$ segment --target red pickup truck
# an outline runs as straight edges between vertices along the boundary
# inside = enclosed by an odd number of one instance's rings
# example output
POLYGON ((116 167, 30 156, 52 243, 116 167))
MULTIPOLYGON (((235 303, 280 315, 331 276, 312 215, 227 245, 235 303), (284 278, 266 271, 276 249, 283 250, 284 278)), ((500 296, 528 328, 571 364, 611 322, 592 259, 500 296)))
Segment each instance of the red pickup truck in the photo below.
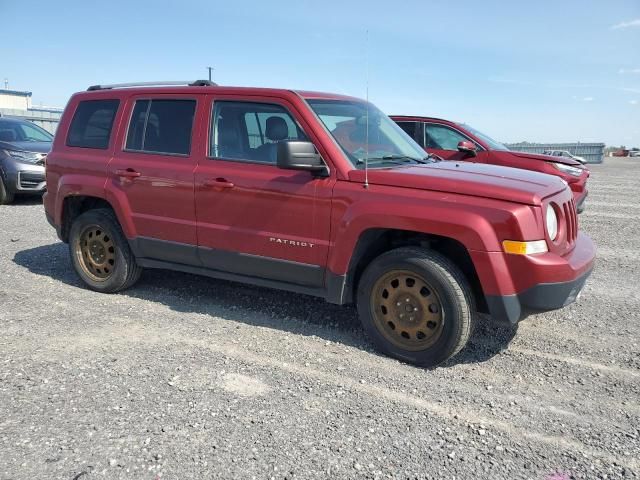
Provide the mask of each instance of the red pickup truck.
POLYGON ((463 160, 526 169, 558 176, 568 183, 573 193, 578 213, 583 211, 586 198, 588 193, 586 185, 591 172, 579 161, 568 157, 511 151, 500 143, 468 125, 438 118, 415 116, 391 115, 392 119, 419 144, 428 152, 446 160, 463 160))
POLYGON ((388 117, 371 104, 355 98, 331 94, 273 89, 220 87, 205 81, 179 86, 98 85, 72 96, 64 112, 46 166, 47 193, 44 198, 46 216, 61 240, 68 243, 73 268, 89 288, 109 294, 137 282, 142 268, 172 269, 321 297, 337 305, 356 302, 363 327, 379 349, 397 358, 421 365, 435 365, 455 355, 467 342, 477 310, 489 312, 495 320, 514 324, 531 312, 560 308, 576 299, 592 269, 596 249, 590 239, 579 231, 575 205, 570 189, 560 178, 529 171, 467 162, 435 162, 388 117))

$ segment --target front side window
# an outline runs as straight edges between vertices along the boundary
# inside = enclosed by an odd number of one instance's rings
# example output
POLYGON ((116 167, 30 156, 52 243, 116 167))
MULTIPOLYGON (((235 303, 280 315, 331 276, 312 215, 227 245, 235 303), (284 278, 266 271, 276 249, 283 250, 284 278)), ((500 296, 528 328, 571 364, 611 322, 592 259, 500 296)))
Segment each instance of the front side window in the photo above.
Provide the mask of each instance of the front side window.
POLYGON ((196 104, 196 100, 179 100, 151 99, 136 101, 129 124, 126 145, 126 150, 139 151, 149 153, 166 154, 189 155, 196 104))
POLYGON ((466 124, 459 124, 463 127, 477 137, 484 141, 488 145, 490 150, 503 151, 507 151, 509 150, 506 146, 483 133, 466 124))
POLYGON ((468 141, 469 139, 460 133, 450 128, 443 125, 433 124, 425 124, 425 143, 427 148, 442 150, 446 150, 457 151, 458 143, 462 141, 468 141))
POLYGON ((209 153, 211 157, 254 162, 275 164, 277 155, 277 143, 286 140, 297 140, 306 141, 307 137, 289 112, 283 107, 279 105, 248 102, 219 101, 214 104, 211 123, 212 127, 209 153))
POLYGON ((373 105, 362 101, 340 100, 307 100, 307 102, 356 168, 363 169, 366 162, 371 168, 386 167, 403 163, 424 163, 426 154, 423 149, 392 120, 373 105))
POLYGON ((81 101, 78 105, 70 126, 66 142, 67 146, 76 147, 100 149, 107 149, 108 147, 114 119, 120 103, 116 98, 112 100, 93 100, 81 101))

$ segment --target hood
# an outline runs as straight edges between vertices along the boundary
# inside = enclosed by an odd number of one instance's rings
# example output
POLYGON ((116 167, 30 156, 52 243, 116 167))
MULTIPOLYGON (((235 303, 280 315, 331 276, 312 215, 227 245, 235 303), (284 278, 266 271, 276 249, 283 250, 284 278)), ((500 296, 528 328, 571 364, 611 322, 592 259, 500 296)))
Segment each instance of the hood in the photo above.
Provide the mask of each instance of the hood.
POLYGON ((576 160, 570 158, 562 157, 558 157, 547 155, 510 151, 510 153, 518 157, 536 160, 543 160, 541 161, 560 163, 572 166, 580 166, 583 164, 576 160))
POLYGON ((52 142, 42 142, 22 141, 18 141, 6 142, 0 141, 0 149, 18 150, 32 152, 43 153, 47 153, 51 150, 52 146, 52 142))
MULTIPOLYGON (((522 169, 466 162, 444 161, 426 165, 404 166, 386 169, 368 169, 368 180, 370 184, 383 185, 437 191, 488 198, 531 205, 539 205, 541 200, 566 188, 566 183, 559 177, 522 169)), ((348 174, 351 181, 364 182, 364 170, 354 170, 348 174)))

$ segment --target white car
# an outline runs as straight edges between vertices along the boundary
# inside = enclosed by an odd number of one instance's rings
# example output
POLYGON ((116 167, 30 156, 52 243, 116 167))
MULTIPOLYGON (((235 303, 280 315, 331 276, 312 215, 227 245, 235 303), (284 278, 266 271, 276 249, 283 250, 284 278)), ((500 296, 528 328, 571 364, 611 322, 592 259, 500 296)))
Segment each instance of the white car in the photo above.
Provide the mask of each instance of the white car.
POLYGON ((559 157, 570 158, 580 162, 580 163, 584 164, 588 163, 585 161, 587 160, 582 157, 571 154, 569 151, 563 150, 548 150, 543 152, 544 155, 554 156, 559 157))

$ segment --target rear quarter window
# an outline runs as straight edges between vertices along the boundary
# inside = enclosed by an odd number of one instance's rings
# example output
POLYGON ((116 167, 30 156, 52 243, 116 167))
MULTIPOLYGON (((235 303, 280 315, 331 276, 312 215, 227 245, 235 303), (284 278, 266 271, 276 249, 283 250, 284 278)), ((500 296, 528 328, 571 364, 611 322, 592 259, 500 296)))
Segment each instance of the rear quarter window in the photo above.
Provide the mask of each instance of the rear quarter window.
POLYGON ((108 100, 88 100, 79 102, 78 106, 73 116, 67 137, 66 145, 72 147, 90 148, 99 149, 107 149, 109 144, 113 124, 120 102, 116 99, 108 100))

